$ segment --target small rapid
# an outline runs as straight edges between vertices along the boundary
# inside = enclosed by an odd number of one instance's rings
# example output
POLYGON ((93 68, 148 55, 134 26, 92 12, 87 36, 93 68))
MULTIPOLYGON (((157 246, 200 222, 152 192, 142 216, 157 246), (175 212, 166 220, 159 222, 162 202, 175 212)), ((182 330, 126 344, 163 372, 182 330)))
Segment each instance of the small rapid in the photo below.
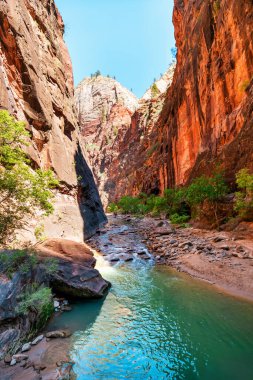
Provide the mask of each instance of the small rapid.
POLYGON ((52 321, 51 326, 57 328, 67 327, 73 331, 72 345, 70 355, 75 363, 74 370, 78 380, 163 379, 210 380, 253 380, 253 305, 217 292, 207 285, 164 267, 156 267, 151 254, 136 231, 133 224, 117 218, 112 218, 108 227, 90 243, 104 255, 97 255, 97 266, 103 276, 112 283, 112 287, 105 300, 94 300, 87 302, 75 302, 72 312, 63 314, 52 321))

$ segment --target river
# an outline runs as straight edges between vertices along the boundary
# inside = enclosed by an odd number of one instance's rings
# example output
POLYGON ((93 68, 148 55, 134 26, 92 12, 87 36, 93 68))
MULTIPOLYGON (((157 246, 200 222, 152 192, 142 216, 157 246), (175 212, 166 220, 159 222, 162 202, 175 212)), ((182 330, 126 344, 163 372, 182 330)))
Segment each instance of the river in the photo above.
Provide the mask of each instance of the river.
POLYGON ((75 361, 74 370, 78 380, 98 380, 143 379, 154 380, 158 379, 213 380, 253 380, 253 304, 217 292, 210 286, 164 267, 157 267, 145 247, 132 224, 115 219, 110 221, 108 231, 96 237, 97 246, 106 256, 98 256, 98 268, 104 277, 112 283, 112 288, 105 299, 74 303, 72 311, 61 315, 52 321, 49 328, 70 328, 73 332, 70 356, 75 361), (127 249, 135 260, 127 262, 120 261, 111 263, 107 260, 117 255, 121 257, 127 249))

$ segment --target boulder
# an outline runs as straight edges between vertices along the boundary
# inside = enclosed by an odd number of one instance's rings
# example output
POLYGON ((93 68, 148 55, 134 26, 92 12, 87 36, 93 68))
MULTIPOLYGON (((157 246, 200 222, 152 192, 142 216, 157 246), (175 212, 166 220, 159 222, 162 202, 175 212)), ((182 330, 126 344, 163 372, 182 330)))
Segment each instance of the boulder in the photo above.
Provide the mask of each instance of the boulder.
POLYGON ((44 257, 55 258, 61 260, 78 263, 84 264, 89 267, 95 267, 96 261, 93 255, 91 248, 87 244, 59 238, 53 239, 48 239, 42 243, 38 244, 35 248, 39 252, 40 257, 44 257))
POLYGON ((20 335, 20 330, 16 329, 11 329, 11 328, 4 331, 0 334, 0 359, 2 359, 10 346, 14 342, 19 339, 20 335))
POLYGON ((71 332, 68 330, 54 330, 56 331, 47 332, 46 334, 46 338, 52 339, 59 338, 67 338, 71 336, 71 332))
POLYGON ((61 239, 49 239, 44 242, 36 246, 36 250, 41 258, 56 258, 58 261, 58 268, 51 276, 50 283, 54 290, 70 297, 87 298, 96 298, 103 297, 106 293, 110 285, 107 281, 103 279, 99 272, 94 268, 96 261, 90 248, 86 243, 78 243, 73 241, 61 239))

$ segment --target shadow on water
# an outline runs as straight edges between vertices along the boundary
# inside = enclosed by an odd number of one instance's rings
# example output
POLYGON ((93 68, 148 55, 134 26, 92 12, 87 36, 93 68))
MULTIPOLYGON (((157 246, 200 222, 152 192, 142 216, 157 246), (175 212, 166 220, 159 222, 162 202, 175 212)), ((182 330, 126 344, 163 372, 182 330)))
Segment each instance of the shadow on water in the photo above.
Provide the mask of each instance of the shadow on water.
POLYGON ((81 300, 77 300, 71 304, 72 310, 71 312, 66 312, 60 315, 55 317, 50 323, 47 328, 48 331, 59 329, 69 329, 72 333, 78 330, 82 327, 82 331, 88 329, 92 324, 96 322, 96 320, 99 315, 103 305, 105 298, 101 299, 94 299, 85 301, 81 300))
POLYGON ((96 185, 93 176, 92 172, 87 163, 84 157, 79 141, 75 155, 75 168, 78 180, 78 202, 81 215, 83 219, 83 232, 84 240, 86 239, 96 232, 97 228, 101 225, 107 221, 96 185))

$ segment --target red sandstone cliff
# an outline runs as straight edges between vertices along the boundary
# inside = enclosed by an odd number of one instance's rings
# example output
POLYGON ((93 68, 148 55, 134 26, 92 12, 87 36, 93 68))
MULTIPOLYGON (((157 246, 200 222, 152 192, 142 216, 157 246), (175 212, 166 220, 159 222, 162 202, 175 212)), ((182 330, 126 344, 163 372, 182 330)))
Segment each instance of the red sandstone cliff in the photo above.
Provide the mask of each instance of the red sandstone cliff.
POLYGON ((139 111, 134 115, 132 125, 123 143, 119 161, 124 163, 118 176, 116 193, 119 197, 124 194, 135 194, 141 191, 158 193, 169 187, 187 183, 192 177, 205 173, 211 173, 213 167, 218 163, 223 165, 228 180, 233 181, 235 172, 246 166, 253 170, 253 29, 253 4, 251 0, 175 0, 173 20, 175 28, 175 35, 178 52, 176 69, 173 81, 164 99, 162 110, 157 121, 153 122, 153 116, 149 115, 147 121, 150 127, 143 131, 142 116, 139 111))
POLYGON ((62 183, 62 191, 65 195, 58 194, 57 214, 51 221, 47 221, 48 227, 46 231, 48 235, 78 238, 78 231, 71 230, 73 224, 77 230, 83 228, 84 236, 90 235, 100 223, 105 219, 96 187, 91 173, 83 157, 83 149, 73 103, 74 90, 73 85, 72 64, 63 38, 64 28, 63 22, 53 0, 1 0, 0 5, 0 107, 8 110, 20 120, 25 120, 32 137, 28 152, 34 167, 52 168, 62 183), (78 192, 79 206, 76 201, 77 177, 81 178, 78 192))

